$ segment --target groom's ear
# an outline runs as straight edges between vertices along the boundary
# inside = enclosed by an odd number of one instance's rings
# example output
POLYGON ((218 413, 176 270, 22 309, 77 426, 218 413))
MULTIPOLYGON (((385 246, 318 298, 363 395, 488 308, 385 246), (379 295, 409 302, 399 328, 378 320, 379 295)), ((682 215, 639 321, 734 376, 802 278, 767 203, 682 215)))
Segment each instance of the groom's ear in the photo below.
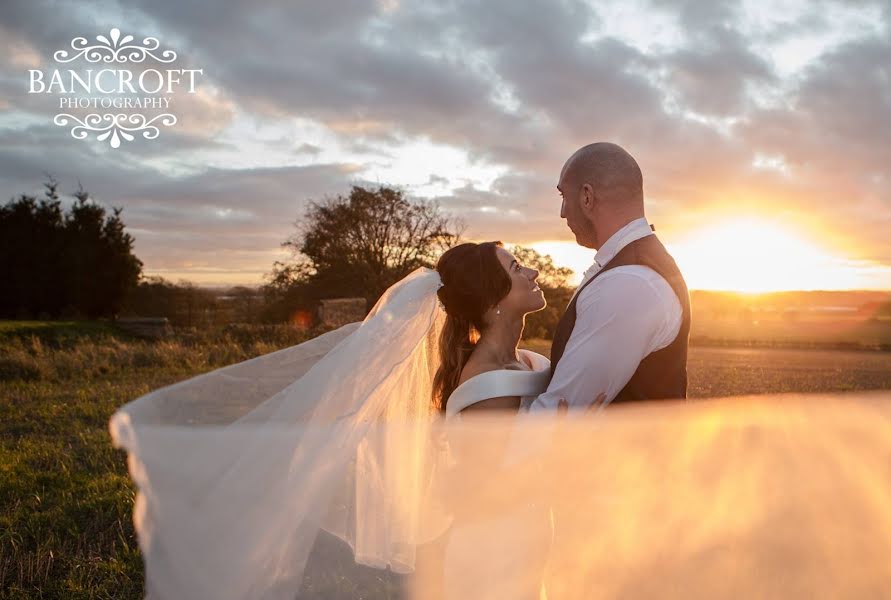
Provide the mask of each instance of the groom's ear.
POLYGON ((593 188, 589 183, 583 184, 581 192, 582 194, 581 202, 583 207, 592 208, 596 199, 596 197, 593 188))

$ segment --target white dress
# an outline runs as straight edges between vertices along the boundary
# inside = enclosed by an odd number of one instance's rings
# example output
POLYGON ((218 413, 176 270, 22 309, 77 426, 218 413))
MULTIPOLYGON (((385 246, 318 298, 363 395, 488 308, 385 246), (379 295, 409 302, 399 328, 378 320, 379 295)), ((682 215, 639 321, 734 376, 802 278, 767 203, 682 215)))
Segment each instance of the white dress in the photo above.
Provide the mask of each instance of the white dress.
MULTIPOLYGON (((443 586, 445 599, 525 599, 536 600, 547 597, 541 582, 552 542, 553 529, 550 507, 518 499, 516 508, 494 517, 463 524, 459 518, 451 528, 445 550, 443 586)), ((446 420, 459 420, 461 410, 475 403, 494 397, 521 396, 521 407, 525 407, 548 387, 550 362, 545 356, 526 350, 518 350, 531 370, 499 370, 486 372, 473 377, 459 385, 450 396, 446 406, 446 420)))

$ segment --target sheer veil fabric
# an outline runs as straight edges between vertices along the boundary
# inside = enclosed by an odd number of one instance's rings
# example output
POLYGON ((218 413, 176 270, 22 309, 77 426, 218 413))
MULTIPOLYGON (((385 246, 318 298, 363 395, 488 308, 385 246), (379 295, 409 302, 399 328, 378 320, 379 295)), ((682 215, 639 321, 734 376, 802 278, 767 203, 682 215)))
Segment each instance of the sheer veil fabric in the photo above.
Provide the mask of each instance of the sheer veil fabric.
POLYGON ((439 274, 421 267, 387 290, 362 323, 353 323, 309 341, 153 391, 123 406, 109 420, 113 446, 127 449, 130 474, 139 488, 133 515, 146 568, 146 595, 155 598, 293 598, 299 588, 302 570, 320 527, 349 542, 359 563, 405 572, 413 570, 416 545, 439 535, 448 525, 448 516, 436 510, 431 486, 442 448, 433 435, 438 420, 431 402, 433 377, 438 367, 438 339, 445 315, 438 303, 439 274))
MULTIPOLYGON (((412 574, 410 596, 429 600, 442 590, 443 570, 417 559, 418 546, 467 525, 494 532, 500 547, 527 550, 540 545, 536 519, 503 519, 526 506, 554 508, 554 536, 544 576, 549 598, 887 598, 891 583, 891 404, 887 393, 767 396, 692 402, 661 402, 615 405, 595 417, 562 418, 528 413, 450 420, 446 432, 430 401, 444 314, 435 295, 440 283, 437 272, 420 268, 387 290, 366 319, 309 341, 153 391, 123 406, 109 420, 113 445, 127 450, 129 471, 139 490, 133 515, 146 568, 146 596, 159 599, 292 599, 300 593, 307 559, 321 528, 349 542, 358 563, 412 574)), ((451 575, 479 598, 513 598, 511 589, 537 590, 541 573, 506 563, 498 575, 487 561, 481 568, 456 569, 451 575)), ((331 597, 354 597, 349 577, 332 572, 346 582, 331 597)))

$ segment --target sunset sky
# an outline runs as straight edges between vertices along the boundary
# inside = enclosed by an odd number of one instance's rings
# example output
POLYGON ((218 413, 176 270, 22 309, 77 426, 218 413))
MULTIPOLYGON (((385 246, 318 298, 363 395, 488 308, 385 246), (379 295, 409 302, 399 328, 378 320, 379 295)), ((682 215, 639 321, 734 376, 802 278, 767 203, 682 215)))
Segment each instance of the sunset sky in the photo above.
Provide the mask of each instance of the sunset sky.
POLYGON ((52 173, 69 193, 81 182, 101 204, 120 207, 146 274, 203 284, 259 284, 274 262, 287 256, 279 246, 292 232, 307 200, 347 192, 351 184, 397 184, 413 196, 433 198, 467 222, 466 237, 532 245, 580 273, 593 261, 593 251, 577 247, 562 218, 556 184, 562 163, 577 147, 593 141, 614 141, 631 151, 643 170, 648 217, 679 262, 691 288, 755 291, 786 289, 891 289, 891 2, 731 1, 575 2, 496 0, 471 2, 329 1, 263 1, 214 3, 174 0, 59 3, 42 0, 10 0, 0 8, 0 190, 6 200, 22 192, 38 192, 45 173, 52 173), (151 35, 179 54, 178 68, 203 68, 196 95, 175 93, 170 104, 179 121, 153 141, 139 138, 116 149, 94 139, 78 140, 53 122, 58 98, 28 93, 28 69, 62 68, 52 58, 78 35, 92 39, 114 27, 140 38, 151 35))

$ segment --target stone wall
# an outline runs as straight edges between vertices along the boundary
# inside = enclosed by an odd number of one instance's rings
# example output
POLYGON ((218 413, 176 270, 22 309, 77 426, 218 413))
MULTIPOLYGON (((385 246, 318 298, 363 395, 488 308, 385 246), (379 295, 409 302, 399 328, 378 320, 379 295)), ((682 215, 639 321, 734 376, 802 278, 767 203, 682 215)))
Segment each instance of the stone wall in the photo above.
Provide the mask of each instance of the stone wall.
POLYGON ((153 338, 161 338, 171 334, 173 331, 166 317, 127 317, 125 318, 119 318, 114 321, 116 325, 125 331, 142 337, 153 338))

